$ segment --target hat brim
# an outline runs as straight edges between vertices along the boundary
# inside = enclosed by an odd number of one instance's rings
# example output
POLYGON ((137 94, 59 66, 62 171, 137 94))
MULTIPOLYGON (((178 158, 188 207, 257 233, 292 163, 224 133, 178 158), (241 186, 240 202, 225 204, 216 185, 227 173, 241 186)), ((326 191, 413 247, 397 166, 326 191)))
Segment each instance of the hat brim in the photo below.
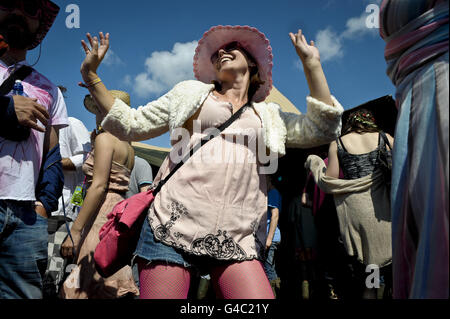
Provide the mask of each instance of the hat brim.
POLYGON ((211 60, 211 56, 221 48, 225 44, 235 41, 239 42, 246 51, 248 51, 256 61, 258 68, 260 79, 264 82, 255 93, 253 97, 253 101, 258 102, 262 102, 269 95, 272 88, 272 74, 273 60, 272 49, 269 41, 263 33, 252 27, 246 26, 223 26, 219 25, 212 28, 205 33, 199 42, 194 55, 194 74, 197 79, 205 83, 210 83, 216 79, 216 72, 211 60))
POLYGON ((89 112, 97 115, 99 112, 97 108, 96 104, 93 98, 89 94, 85 96, 84 101, 83 103, 85 107, 89 112))
MULTIPOLYGON (((95 102, 95 101, 90 94, 89 96, 89 94, 85 96, 83 104, 88 111, 96 115, 100 113, 95 102)), ((118 98, 119 99, 129 106, 130 106, 130 96, 127 92, 118 90, 110 90, 109 92, 114 98, 118 98)))
POLYGON ((42 15, 40 21, 40 25, 36 33, 36 36, 33 42, 29 48, 31 50, 38 46, 43 40, 52 26, 60 10, 59 6, 49 0, 42 0, 42 15))

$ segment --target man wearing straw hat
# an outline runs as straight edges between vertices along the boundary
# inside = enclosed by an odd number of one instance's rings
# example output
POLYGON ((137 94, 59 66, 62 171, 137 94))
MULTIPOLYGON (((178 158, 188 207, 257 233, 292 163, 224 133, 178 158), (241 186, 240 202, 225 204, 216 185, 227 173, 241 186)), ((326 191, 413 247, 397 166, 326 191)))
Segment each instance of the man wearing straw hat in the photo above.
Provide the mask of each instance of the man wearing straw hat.
MULTIPOLYGON (((29 117, 34 124, 27 139, 16 141, 0 137, 0 299, 16 299, 20 298, 35 299, 42 298, 42 276, 47 264, 47 214, 53 210, 54 202, 51 198, 61 196, 60 192, 51 181, 60 174, 61 166, 59 160, 43 169, 43 165, 48 153, 60 159, 58 141, 58 130, 68 124, 66 107, 61 93, 55 85, 32 68, 27 76, 23 77, 22 82, 25 94, 42 107, 45 112, 29 117), (40 184, 39 179, 48 182, 40 184), (39 191, 35 192, 39 184, 39 191), (48 119, 43 114, 47 113, 48 119)), ((22 0, 0 1, 0 32, 7 40, 9 49, 0 60, 0 82, 5 82, 12 73, 29 65, 26 61, 27 52, 40 44, 51 27, 59 11, 59 6, 48 0, 26 1, 22 0)))

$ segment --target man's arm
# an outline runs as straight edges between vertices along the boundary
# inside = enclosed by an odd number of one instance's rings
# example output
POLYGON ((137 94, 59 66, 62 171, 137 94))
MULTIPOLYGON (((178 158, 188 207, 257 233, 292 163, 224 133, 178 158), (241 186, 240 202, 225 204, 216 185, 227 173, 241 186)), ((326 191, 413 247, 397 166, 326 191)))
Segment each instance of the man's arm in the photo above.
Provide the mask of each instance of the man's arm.
POLYGON ((151 182, 149 183, 141 184, 139 188, 139 192, 147 192, 150 188, 152 184, 151 182))
POLYGON ((74 164, 70 159, 71 158, 62 158, 61 162, 63 170, 70 171, 76 171, 76 168, 74 164))
POLYGON ((44 142, 43 164, 41 168, 40 177, 37 184, 36 191, 36 196, 37 200, 35 209, 38 214, 46 218, 48 217, 51 212, 55 211, 58 207, 58 201, 62 193, 64 181, 64 177, 62 168, 58 134, 59 130, 52 126, 50 130, 47 131, 44 142))
POLYGON ((152 168, 151 167, 149 163, 145 160, 139 157, 135 157, 135 163, 134 167, 136 179, 139 191, 140 192, 146 192, 151 187, 153 180, 152 168))
POLYGON ((266 249, 269 249, 272 243, 275 233, 278 224, 279 218, 279 212, 278 208, 274 207, 270 207, 271 211, 271 218, 270 223, 269 230, 266 242, 266 249))

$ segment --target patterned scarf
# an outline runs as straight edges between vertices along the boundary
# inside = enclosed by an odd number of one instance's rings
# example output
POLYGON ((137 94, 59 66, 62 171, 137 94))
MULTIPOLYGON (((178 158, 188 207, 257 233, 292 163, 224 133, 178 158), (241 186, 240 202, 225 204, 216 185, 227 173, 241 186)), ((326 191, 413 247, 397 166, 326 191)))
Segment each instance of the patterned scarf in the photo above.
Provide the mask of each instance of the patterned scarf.
POLYGON ((381 6, 380 17, 380 33, 382 38, 386 41, 385 56, 388 66, 388 75, 395 85, 399 85, 406 76, 426 63, 434 59, 448 50, 449 40, 448 42, 449 0, 384 0, 381 6))

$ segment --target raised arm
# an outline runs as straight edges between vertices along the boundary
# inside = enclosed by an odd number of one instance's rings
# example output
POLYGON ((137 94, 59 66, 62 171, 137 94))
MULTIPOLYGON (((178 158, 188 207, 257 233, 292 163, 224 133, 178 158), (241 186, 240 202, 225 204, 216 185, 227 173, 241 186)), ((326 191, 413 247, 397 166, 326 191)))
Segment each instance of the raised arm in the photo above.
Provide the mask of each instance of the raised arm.
POLYGON ((306 40, 300 29, 297 34, 289 33, 293 45, 298 55, 302 62, 305 75, 310 91, 310 96, 307 97, 307 113, 298 115, 297 114, 280 112, 280 115, 285 123, 287 131, 286 138, 286 145, 290 147, 309 148, 329 143, 339 136, 341 131, 341 117, 344 110, 340 104, 331 94, 321 64, 319 51, 315 46, 312 40, 309 46, 306 40))
POLYGON ((333 106, 333 102, 326 78, 321 65, 319 51, 315 46, 314 41, 311 41, 309 46, 305 37, 300 29, 297 34, 290 33, 289 35, 299 57, 302 62, 305 75, 310 91, 310 96, 328 105, 333 106))
POLYGON ((105 115, 110 111, 114 103, 114 97, 109 92, 103 82, 99 82, 100 80, 97 74, 97 70, 106 55, 109 48, 109 33, 107 33, 105 37, 102 32, 99 33, 100 39, 93 37, 87 32, 87 37, 91 47, 89 47, 83 39, 81 42, 86 55, 86 56, 81 66, 81 73, 84 81, 91 95, 94 99, 101 112, 105 115))
POLYGON ((85 84, 79 84, 88 88, 91 95, 105 118, 102 124, 103 128, 117 137, 122 140, 131 141, 141 141, 161 135, 168 131, 169 127, 169 114, 171 105, 182 100, 177 96, 174 97, 170 92, 155 101, 149 103, 136 109, 130 107, 120 100, 113 97, 107 89, 97 74, 97 70, 104 58, 109 48, 110 40, 109 32, 105 36, 100 31, 99 38, 92 37, 88 32, 87 37, 89 41, 90 47, 82 40, 82 45, 86 55, 81 67, 81 73, 85 84))

